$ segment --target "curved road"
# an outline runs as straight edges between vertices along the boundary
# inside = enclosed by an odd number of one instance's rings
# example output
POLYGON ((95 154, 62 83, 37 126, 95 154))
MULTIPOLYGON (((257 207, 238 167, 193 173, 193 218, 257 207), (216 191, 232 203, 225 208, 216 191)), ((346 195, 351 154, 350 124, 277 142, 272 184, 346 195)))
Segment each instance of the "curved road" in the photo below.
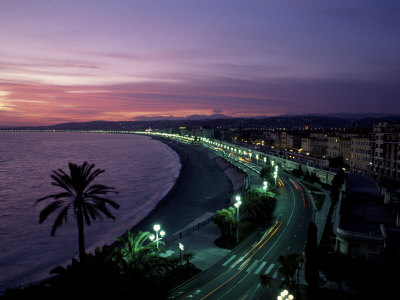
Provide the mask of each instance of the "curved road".
POLYGON ((222 260, 209 269, 177 289, 168 297, 171 299, 275 299, 280 292, 280 287, 282 280, 278 275, 278 265, 277 260, 280 255, 291 253, 303 254, 308 226, 312 218, 312 206, 308 195, 297 182, 287 176, 280 175, 282 182, 281 191, 274 214, 275 218, 274 224, 268 228, 261 228, 252 233, 247 239, 242 242, 222 260), (263 288, 259 282, 259 274, 268 274, 274 277, 274 288, 270 289, 263 288))

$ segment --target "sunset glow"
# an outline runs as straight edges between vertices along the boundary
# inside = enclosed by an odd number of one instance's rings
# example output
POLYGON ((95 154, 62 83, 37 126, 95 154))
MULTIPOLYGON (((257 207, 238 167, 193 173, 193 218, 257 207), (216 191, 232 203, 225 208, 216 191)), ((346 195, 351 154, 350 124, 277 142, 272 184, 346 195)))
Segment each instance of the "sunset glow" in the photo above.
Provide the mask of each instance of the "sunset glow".
POLYGON ((400 42, 398 36, 400 5, 397 1, 336 1, 332 2, 316 1, 61 1, 5 1, 0 6, 0 126, 47 125, 64 122, 100 120, 124 121, 133 120, 141 116, 186 116, 194 114, 208 115, 218 113, 234 116, 250 116, 311 113, 360 112, 400 113, 400 68, 399 64, 400 42))

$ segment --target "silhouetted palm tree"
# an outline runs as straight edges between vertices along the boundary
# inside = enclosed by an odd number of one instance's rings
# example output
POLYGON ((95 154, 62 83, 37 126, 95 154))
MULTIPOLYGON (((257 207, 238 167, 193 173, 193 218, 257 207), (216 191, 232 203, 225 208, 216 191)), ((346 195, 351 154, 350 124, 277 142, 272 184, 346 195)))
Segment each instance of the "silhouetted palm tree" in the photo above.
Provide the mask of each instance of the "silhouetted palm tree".
POLYGON ((49 195, 36 200, 36 204, 47 199, 53 198, 53 201, 40 212, 39 221, 40 224, 44 222, 50 214, 59 209, 62 209, 55 220, 51 231, 51 235, 55 234, 57 228, 67 221, 68 212, 72 210, 77 221, 78 229, 78 240, 80 261, 83 262, 85 254, 84 235, 84 224, 90 225, 91 221, 102 215, 102 214, 109 218, 114 219, 115 217, 111 214, 106 205, 109 205, 117 210, 120 206, 115 202, 103 196, 109 193, 116 193, 115 188, 99 184, 92 184, 94 179, 106 171, 99 169, 92 170, 96 166, 85 161, 82 165, 77 165, 69 162, 69 174, 65 173, 62 169, 54 170, 50 176, 53 180, 51 184, 64 190, 58 193, 49 195))

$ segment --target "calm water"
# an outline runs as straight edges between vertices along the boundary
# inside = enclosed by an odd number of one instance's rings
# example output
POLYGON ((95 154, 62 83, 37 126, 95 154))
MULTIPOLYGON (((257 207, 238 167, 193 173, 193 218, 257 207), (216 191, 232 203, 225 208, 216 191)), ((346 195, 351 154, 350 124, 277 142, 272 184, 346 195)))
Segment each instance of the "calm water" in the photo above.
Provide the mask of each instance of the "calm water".
POLYGON ((0 132, 0 294, 5 288, 18 286, 47 277, 49 270, 59 265, 66 265, 78 253, 77 238, 77 230, 72 215, 67 223, 58 228, 55 236, 51 237, 50 232, 54 218, 49 217, 43 224, 38 225, 38 217, 41 210, 46 204, 34 205, 36 199, 57 191, 51 184, 50 172, 59 168, 68 171, 68 162, 81 163, 86 160, 107 171, 98 177, 96 182, 116 187, 119 194, 109 196, 121 205, 119 210, 109 209, 116 217, 115 221, 107 219, 97 220, 85 229, 85 241, 87 252, 93 251, 95 247, 112 243, 117 235, 121 234, 149 213, 174 184, 181 166, 177 154, 165 145, 148 137, 132 135, 92 133, 58 133, 0 132))

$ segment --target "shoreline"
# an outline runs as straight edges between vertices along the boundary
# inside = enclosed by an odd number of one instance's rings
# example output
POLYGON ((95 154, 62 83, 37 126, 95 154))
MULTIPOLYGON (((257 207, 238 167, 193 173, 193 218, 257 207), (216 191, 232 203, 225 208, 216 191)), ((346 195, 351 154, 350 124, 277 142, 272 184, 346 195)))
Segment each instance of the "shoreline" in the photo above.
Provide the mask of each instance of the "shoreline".
POLYGON ((233 192, 233 184, 226 175, 213 158, 209 157, 208 153, 203 149, 193 145, 187 145, 156 137, 150 137, 165 144, 178 154, 181 165, 180 173, 173 186, 169 191, 145 217, 129 229, 132 231, 153 231, 152 227, 156 222, 167 232, 166 239, 176 233, 199 217, 210 212, 214 212, 218 209, 225 208, 229 203, 229 197, 233 192))

